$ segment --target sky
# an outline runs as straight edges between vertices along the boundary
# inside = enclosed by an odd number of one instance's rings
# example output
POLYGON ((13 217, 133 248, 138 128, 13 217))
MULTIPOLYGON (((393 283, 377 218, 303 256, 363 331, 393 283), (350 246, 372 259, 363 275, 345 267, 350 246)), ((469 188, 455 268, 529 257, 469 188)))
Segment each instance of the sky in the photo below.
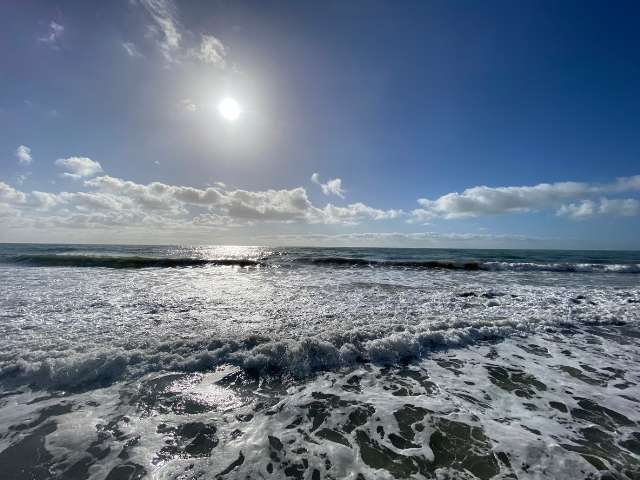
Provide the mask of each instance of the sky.
POLYGON ((620 1, 328 1, 116 0, 108 2, 24 0, 0 5, 0 242, 385 246, 410 247, 640 249, 640 31, 637 27, 640 3, 620 1))

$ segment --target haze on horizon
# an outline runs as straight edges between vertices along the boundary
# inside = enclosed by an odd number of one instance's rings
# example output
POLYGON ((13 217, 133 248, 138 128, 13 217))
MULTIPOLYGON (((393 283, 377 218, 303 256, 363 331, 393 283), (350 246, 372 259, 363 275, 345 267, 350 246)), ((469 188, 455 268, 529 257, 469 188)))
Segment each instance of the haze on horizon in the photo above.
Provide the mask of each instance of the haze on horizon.
POLYGON ((637 27, 640 5, 635 2, 403 2, 323 2, 174 2, 170 0, 124 0, 111 2, 49 1, 7 2, 0 7, 0 242, 334 245, 420 247, 640 249, 640 32, 637 27))

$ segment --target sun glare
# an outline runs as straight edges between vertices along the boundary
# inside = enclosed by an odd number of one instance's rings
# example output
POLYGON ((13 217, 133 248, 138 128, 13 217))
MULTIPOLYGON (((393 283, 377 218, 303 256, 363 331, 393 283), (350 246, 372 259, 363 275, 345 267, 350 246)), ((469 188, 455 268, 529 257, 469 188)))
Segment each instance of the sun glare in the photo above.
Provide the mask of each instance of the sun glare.
POLYGON ((223 98, 218 105, 218 111, 221 116, 226 120, 232 122, 238 119, 241 113, 241 109, 240 106, 236 100, 232 98, 223 98))

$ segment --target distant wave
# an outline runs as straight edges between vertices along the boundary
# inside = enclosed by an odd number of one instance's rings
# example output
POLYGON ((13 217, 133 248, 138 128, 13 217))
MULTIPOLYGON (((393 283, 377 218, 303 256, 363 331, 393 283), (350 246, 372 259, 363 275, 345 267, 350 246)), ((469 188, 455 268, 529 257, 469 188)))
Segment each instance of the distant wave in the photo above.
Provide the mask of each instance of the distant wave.
MULTIPOLYGON (((608 273, 640 274, 640 264, 563 263, 536 263, 530 262, 478 261, 414 260, 380 260, 344 257, 296 257, 292 259, 293 265, 312 265, 342 268, 387 268, 429 270, 529 272, 608 273)), ((189 257, 159 257, 73 254, 28 254, 0 256, 0 263, 38 267, 96 267, 120 269, 163 268, 193 267, 210 265, 250 267, 255 266, 279 265, 286 266, 292 263, 271 257, 260 260, 241 258, 222 258, 212 259, 189 257)))
POLYGON ((431 269, 477 271, 537 271, 560 272, 591 273, 640 273, 640 264, 608 264, 586 263, 543 263, 521 262, 500 262, 496 261, 480 262, 476 261, 460 262, 435 260, 431 261, 405 261, 383 260, 372 260, 359 258, 337 257, 300 257, 294 261, 302 263, 340 267, 382 267, 416 269, 431 269))
POLYGON ((220 265, 239 266, 243 267, 261 265, 260 261, 245 259, 210 259, 170 257, 159 258, 138 256, 109 256, 79 255, 37 254, 27 255, 8 256, 0 259, 1 262, 36 267, 97 267, 121 269, 160 268, 169 268, 214 265, 220 265))
POLYGON ((587 263, 541 263, 519 262, 484 262, 481 267, 482 270, 501 271, 538 271, 561 272, 592 273, 640 273, 640 264, 609 264, 587 263))
POLYGON ((481 264, 477 262, 463 262, 463 263, 434 260, 432 261, 415 261, 373 260, 356 258, 340 257, 302 257, 295 260, 296 262, 331 266, 378 267, 412 268, 419 269, 436 269, 459 270, 481 270, 481 264))

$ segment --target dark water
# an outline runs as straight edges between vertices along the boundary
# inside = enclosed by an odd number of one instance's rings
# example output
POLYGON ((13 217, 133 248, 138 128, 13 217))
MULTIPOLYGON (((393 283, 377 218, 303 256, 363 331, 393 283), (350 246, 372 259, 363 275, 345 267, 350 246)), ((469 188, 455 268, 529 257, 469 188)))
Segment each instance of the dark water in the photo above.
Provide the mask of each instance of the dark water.
POLYGON ((0 245, 0 463, 4 478, 515 478, 638 478, 640 474, 640 274, 639 252, 494 250, 301 248, 150 246, 0 245))

